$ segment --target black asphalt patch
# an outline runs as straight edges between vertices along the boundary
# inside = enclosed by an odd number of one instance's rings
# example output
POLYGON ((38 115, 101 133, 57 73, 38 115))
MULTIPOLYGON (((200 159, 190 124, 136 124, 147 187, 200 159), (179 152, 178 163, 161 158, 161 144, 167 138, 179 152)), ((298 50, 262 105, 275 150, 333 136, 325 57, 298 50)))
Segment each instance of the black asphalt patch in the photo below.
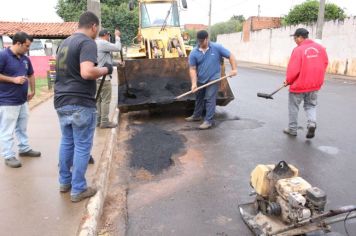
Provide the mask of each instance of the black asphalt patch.
POLYGON ((178 154, 185 149, 184 137, 173 131, 169 131, 162 129, 158 126, 150 124, 146 124, 144 125, 137 125, 138 129, 131 139, 128 142, 130 150, 132 150, 132 153, 130 153, 130 167, 136 169, 144 169, 155 175, 159 174, 165 169, 169 168, 173 163, 172 158, 174 154, 178 154))
MULTIPOLYGON (((119 99, 120 103, 131 105, 130 104, 156 103, 173 102, 175 97, 191 90, 191 84, 189 80, 183 80, 175 78, 153 78, 149 79, 138 79, 129 81, 129 92, 136 95, 136 98, 130 98, 126 96, 126 84, 119 86, 119 99)), ((190 95, 186 98, 194 99, 196 95, 190 95)))

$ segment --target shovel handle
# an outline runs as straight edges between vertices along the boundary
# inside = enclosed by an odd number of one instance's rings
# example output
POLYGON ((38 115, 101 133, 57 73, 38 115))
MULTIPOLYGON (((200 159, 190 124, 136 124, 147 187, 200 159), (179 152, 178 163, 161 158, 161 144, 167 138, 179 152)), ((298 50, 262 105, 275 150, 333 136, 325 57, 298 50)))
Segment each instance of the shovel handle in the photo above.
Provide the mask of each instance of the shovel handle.
POLYGON ((186 96, 190 94, 197 92, 197 91, 209 86, 213 84, 228 78, 231 77, 232 77, 232 75, 229 75, 222 77, 216 80, 211 81, 208 83, 198 87, 197 88, 194 92, 193 91, 189 91, 180 95, 174 98, 176 99, 176 100, 186 96))
POLYGON ((271 93, 270 96, 274 95, 276 93, 285 87, 289 86, 287 85, 289 84, 284 84, 276 90, 271 93))
POLYGON ((106 75, 104 75, 101 80, 98 90, 96 94, 95 101, 97 102, 100 96, 103 85, 105 81, 106 75))

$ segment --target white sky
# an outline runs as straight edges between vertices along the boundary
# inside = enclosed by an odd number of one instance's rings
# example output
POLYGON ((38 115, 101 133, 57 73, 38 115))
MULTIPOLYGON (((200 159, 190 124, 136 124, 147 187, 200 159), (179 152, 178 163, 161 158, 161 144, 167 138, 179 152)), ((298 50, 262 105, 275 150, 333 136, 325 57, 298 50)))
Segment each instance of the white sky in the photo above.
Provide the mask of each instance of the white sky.
MULTIPOLYGON (((228 20, 232 15, 244 15, 246 19, 250 16, 256 16, 258 13, 258 5, 260 5, 260 16, 282 16, 288 14, 290 8, 295 5, 303 2, 306 0, 212 0, 212 24, 228 20)), ((61 18, 56 13, 54 8, 58 0, 0 0, 0 21, 11 21, 44 22, 62 22, 61 18)), ((181 12, 181 24, 194 23, 208 24, 208 18, 209 0, 187 0, 188 6, 188 10, 181 12)), ((346 11, 346 15, 356 15, 356 5, 355 0, 327 0, 325 1, 335 3, 346 11)))

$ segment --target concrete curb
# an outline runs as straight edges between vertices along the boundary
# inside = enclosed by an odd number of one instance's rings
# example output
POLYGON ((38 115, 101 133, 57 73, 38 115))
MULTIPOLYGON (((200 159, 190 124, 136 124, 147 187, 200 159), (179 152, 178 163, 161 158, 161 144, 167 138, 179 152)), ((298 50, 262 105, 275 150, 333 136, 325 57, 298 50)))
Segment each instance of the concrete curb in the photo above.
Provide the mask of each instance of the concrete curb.
MULTIPOLYGON (((97 235, 98 222, 101 216, 104 204, 105 199, 107 194, 108 182, 110 172, 114 153, 117 135, 116 129, 111 129, 106 140, 106 141, 100 161, 100 165, 97 169, 94 181, 93 180, 94 185, 98 188, 98 192, 88 201, 85 212, 83 216, 82 221, 77 231, 77 235, 82 236, 92 236, 97 235)), ((115 109, 114 115, 113 122, 118 123, 118 115, 119 111, 115 109)))

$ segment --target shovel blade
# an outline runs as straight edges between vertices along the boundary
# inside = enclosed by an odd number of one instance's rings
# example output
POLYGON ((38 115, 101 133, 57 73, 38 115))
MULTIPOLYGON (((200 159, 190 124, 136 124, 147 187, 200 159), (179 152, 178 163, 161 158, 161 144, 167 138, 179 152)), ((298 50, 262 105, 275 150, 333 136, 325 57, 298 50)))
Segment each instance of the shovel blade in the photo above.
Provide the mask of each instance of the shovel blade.
POLYGON ((267 99, 273 99, 273 98, 270 94, 262 93, 257 93, 257 97, 261 97, 267 99))

